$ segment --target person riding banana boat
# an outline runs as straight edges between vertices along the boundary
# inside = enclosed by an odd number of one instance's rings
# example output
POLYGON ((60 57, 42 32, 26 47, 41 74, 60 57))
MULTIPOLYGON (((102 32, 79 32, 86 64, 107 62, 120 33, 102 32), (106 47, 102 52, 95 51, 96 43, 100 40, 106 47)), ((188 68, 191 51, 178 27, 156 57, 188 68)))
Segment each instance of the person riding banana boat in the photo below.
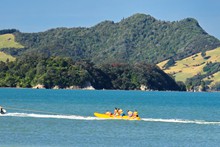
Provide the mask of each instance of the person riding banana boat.
POLYGON ((109 111, 107 110, 105 114, 110 116, 114 115, 109 111))
POLYGON ((124 114, 123 110, 119 108, 115 108, 113 113, 109 111, 106 111, 104 114, 95 112, 94 114, 96 117, 108 119, 118 119, 133 120, 141 120, 141 119, 138 114, 137 110, 133 111, 133 112, 129 110, 127 110, 127 115, 124 114))
POLYGON ((127 110, 128 117, 132 118, 131 117, 133 116, 133 112, 129 110, 127 110))
POLYGON ((114 111, 113 115, 115 116, 119 116, 120 115, 119 112, 119 108, 115 108, 114 111))
POLYGON ((138 114, 137 110, 136 109, 133 113, 132 117, 134 118, 139 117, 138 114))
POLYGON ((115 108, 114 113, 113 115, 117 117, 117 116, 121 116, 122 117, 126 115, 124 114, 122 109, 118 108, 115 108))
POLYGON ((123 117, 124 116, 126 115, 124 114, 122 109, 119 109, 118 112, 119 112, 119 116, 123 117))

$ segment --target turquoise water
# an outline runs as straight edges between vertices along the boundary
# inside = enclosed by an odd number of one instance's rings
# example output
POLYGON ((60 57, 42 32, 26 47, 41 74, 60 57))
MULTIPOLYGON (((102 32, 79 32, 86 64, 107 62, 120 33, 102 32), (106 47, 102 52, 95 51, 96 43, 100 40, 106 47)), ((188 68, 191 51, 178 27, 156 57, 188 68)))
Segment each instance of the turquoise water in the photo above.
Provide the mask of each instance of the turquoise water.
POLYGON ((22 89, 3 89, 0 89, 0 104, 6 108, 8 113, 0 116, 0 146, 11 147, 32 147, 51 146, 55 147, 82 146, 157 146, 219 146, 220 140, 220 93, 197 93, 175 92, 153 92, 131 91, 97 91, 75 90, 44 90, 22 89), (121 107, 124 111, 137 109, 142 119, 141 121, 109 120, 104 120, 98 119, 93 116, 93 112, 104 112, 109 109, 113 111, 114 107, 121 107))

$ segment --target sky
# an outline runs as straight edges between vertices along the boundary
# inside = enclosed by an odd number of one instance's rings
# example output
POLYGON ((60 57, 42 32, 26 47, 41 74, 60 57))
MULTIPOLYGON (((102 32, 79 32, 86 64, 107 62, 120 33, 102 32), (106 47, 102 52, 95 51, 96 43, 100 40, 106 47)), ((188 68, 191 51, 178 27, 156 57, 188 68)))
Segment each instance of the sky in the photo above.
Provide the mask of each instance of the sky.
POLYGON ((195 18, 199 23, 202 28, 208 33, 216 38, 220 39, 220 0, 2 0, 0 6, 0 30, 5 29, 9 29, 14 28, 19 30, 22 32, 40 32, 45 31, 52 28, 63 27, 90 27, 95 25, 105 20, 110 20, 116 22, 133 15, 137 13, 148 14, 159 20, 170 21, 178 21, 188 17, 195 18))

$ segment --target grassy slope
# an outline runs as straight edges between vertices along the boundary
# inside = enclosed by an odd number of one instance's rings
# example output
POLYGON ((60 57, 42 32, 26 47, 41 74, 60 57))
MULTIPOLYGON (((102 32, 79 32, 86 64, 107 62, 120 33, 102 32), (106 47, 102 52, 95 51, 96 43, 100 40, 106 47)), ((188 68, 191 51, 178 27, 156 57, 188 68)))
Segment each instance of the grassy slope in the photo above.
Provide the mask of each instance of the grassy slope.
MULTIPOLYGON (((164 70, 165 72, 173 75, 177 81, 181 81, 185 82, 186 79, 191 77, 199 73, 203 74, 203 68, 206 64, 208 62, 220 62, 220 47, 213 50, 208 51, 206 52, 206 56, 210 56, 210 58, 206 60, 201 55, 201 53, 199 53, 181 60, 177 61, 176 60, 176 64, 168 69, 164 70)), ((218 81, 220 81, 220 72, 214 74, 212 80, 214 80, 212 84, 213 84, 218 81)), ((162 70, 163 65, 167 62, 167 60, 157 64, 162 70)), ((208 79, 203 79, 206 80, 208 79)))
POLYGON ((0 48, 22 48, 24 47, 20 44, 16 42, 15 43, 15 38, 13 34, 3 34, 5 35, 0 35, 0 48))
MULTIPOLYGON (((5 35, 0 35, 0 49, 3 48, 22 48, 24 47, 20 44, 16 42, 15 43, 15 38, 13 34, 3 34, 5 35)), ((16 59, 10 55, 8 55, 2 52, 0 52, 0 61, 4 61, 5 62, 8 58, 11 62, 12 61, 16 59)))
POLYGON ((162 67, 169 61, 167 60, 164 61, 157 64, 157 66, 159 66, 162 70, 163 68, 162 67))
POLYGON ((0 52, 0 61, 1 61, 5 62, 8 58, 9 60, 10 61, 14 61, 16 59, 10 55, 8 55, 2 52, 0 52))

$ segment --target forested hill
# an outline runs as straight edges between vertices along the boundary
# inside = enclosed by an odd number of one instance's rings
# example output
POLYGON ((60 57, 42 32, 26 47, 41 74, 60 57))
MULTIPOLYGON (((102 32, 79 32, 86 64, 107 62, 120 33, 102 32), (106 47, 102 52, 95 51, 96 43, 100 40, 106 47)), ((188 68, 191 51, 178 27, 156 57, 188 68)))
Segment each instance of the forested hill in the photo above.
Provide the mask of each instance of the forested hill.
POLYGON ((141 14, 136 14, 128 18, 124 19, 117 23, 110 21, 104 21, 90 28, 62 28, 52 29, 44 32, 36 33, 22 33, 18 31, 13 32, 14 35, 17 42, 24 46, 24 49, 20 50, 16 49, 3 49, 3 51, 15 56, 25 53, 34 52, 46 54, 50 56, 55 56, 70 57, 76 61, 84 59, 90 59, 94 64, 118 62, 123 63, 135 63, 140 62, 157 63, 174 56, 174 59, 181 59, 199 52, 213 49, 220 46, 220 41, 214 37, 206 33, 195 19, 191 18, 187 18, 180 21, 171 22, 161 21, 154 18, 149 15, 141 14))
POLYGON ((51 57, 39 56, 33 55, 28 56, 22 56, 13 62, 4 62, 0 61, 0 87, 33 87, 39 84, 43 85, 46 88, 52 88, 56 87, 61 88, 66 88, 77 87, 82 88, 90 85, 97 89, 110 89, 133 90, 185 90, 184 85, 180 83, 177 84, 171 77, 166 74, 155 65, 145 64, 135 64, 135 66, 130 64, 105 64, 98 66, 92 63, 87 61, 79 62, 74 62, 71 58, 51 57))

